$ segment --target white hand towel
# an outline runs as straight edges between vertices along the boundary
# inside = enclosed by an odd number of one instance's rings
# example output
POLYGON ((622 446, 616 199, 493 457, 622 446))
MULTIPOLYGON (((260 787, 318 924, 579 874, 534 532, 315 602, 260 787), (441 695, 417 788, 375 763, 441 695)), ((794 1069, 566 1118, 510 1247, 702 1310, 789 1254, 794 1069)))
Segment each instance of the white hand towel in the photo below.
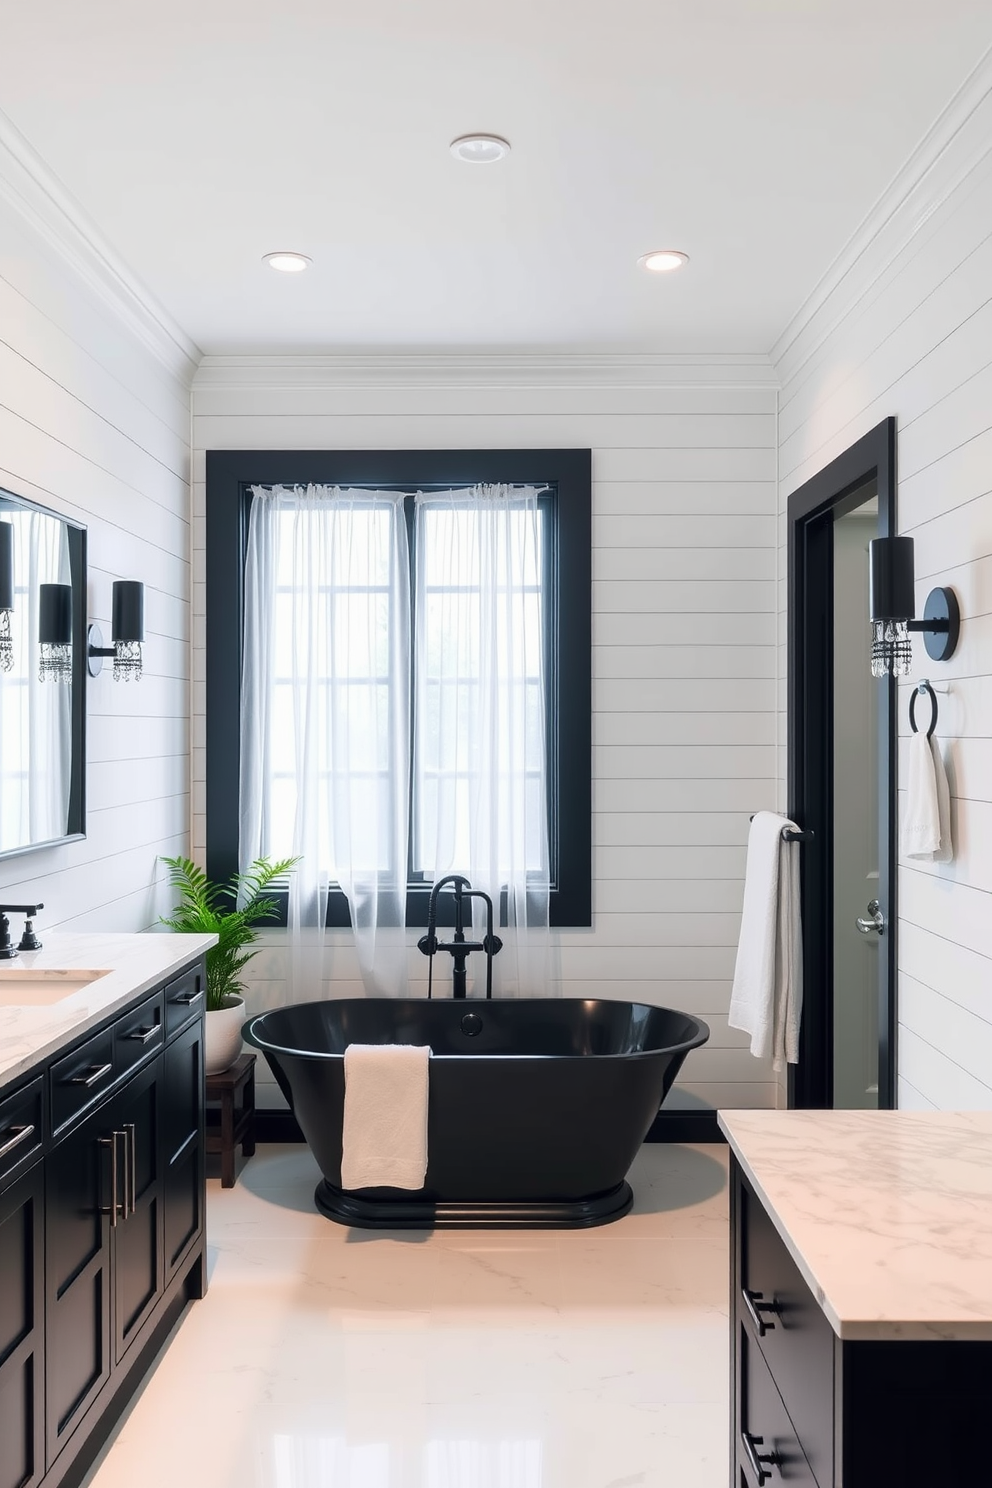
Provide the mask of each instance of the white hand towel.
POLYGON ((951 809, 949 785, 939 744, 935 736, 931 740, 936 787, 940 841, 939 847, 933 854, 933 862, 951 862, 953 856, 953 846, 951 832, 951 809))
POLYGON ((930 858, 941 846, 941 832, 934 755, 930 740, 925 732, 917 731, 910 737, 907 799, 901 834, 901 852, 904 857, 930 858))
POLYGON ((782 840, 783 828, 796 828, 794 823, 774 813, 760 812, 753 818, 748 840, 743 913, 729 1014, 729 1025, 751 1034, 751 1053, 760 1058, 772 1057, 774 1070, 782 1070, 784 1062, 797 1063, 802 1002, 802 944, 799 885, 798 844, 782 840))
POLYGON ((430 1048, 425 1046, 350 1044, 344 1052, 345 1081, 341 1181, 343 1190, 383 1186, 417 1190, 424 1186, 428 1160, 427 1137, 429 1068, 430 1048))

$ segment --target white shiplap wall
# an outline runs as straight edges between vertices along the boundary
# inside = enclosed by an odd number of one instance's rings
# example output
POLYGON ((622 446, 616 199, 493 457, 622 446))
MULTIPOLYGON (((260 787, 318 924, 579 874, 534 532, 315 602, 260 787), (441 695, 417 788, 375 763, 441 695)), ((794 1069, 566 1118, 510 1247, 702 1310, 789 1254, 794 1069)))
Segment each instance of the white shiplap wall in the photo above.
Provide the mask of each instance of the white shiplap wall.
MULTIPOLYGON (((898 417, 899 528, 916 539, 917 614, 930 587, 953 585, 962 604, 963 624, 959 648, 948 664, 931 663, 917 638, 913 674, 950 686, 950 696, 940 698, 940 727, 954 799, 955 861, 941 866, 902 861, 899 873, 899 1019, 897 1057, 901 1107, 982 1108, 992 1107, 992 90, 992 76, 986 65, 939 123, 875 217, 876 226, 851 247, 845 267, 776 349, 782 384, 780 415, 781 544, 785 537, 785 502, 793 489, 887 415, 898 417)), ((901 762, 905 764, 908 690, 900 695, 901 762)), ((784 593, 780 593, 780 640, 784 638, 784 593)))
MULTIPOLYGON (((769 1068, 753 1060, 725 1021, 738 931, 748 816, 775 799, 775 396, 767 364, 757 359, 714 365, 585 365, 578 358, 509 369, 470 360, 206 358, 194 382, 194 848, 205 845, 203 740, 204 451, 225 448, 308 448, 593 447, 594 927, 559 934, 563 992, 661 1001, 702 1015, 712 1024, 711 1044, 689 1057, 681 1084, 689 1096, 724 1107, 775 1104, 769 1068)), ((271 932, 253 970, 252 1008, 284 998, 281 937, 271 932)), ((349 947, 338 941, 332 991, 345 996, 362 990, 349 947)), ((410 970, 420 980, 427 964, 413 951, 410 970)), ((267 1087, 262 1103, 276 1104, 276 1091, 267 1087)))
POLYGON ((87 835, 84 841, 0 861, 0 892, 5 900, 40 899, 45 905, 38 928, 138 930, 150 926, 164 907, 157 854, 185 851, 189 828, 189 620, 190 574, 188 354, 174 344, 168 361, 151 349, 162 328, 154 324, 144 341, 136 329, 148 315, 86 237, 16 159, 0 145, 0 485, 86 524, 88 531, 88 613, 110 635, 111 584, 115 578, 137 578, 145 583, 146 629, 145 676, 139 685, 115 685, 108 670, 87 685, 87 835))

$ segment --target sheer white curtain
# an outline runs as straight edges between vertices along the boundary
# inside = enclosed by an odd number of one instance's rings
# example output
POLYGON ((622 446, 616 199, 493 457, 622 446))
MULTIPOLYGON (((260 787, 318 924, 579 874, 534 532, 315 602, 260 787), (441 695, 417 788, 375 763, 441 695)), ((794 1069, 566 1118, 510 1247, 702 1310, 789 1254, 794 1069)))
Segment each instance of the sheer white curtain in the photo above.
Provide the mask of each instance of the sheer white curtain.
POLYGON ((337 881, 347 896, 363 980, 368 991, 399 994, 406 990, 405 909, 409 805, 409 557, 402 495, 321 486, 253 488, 245 579, 245 634, 241 712, 240 854, 242 870, 257 856, 301 856, 291 890, 292 974, 323 980, 323 938, 329 881, 337 881))
MULTIPOLYGON (((417 564, 416 622, 415 861, 429 881, 457 871, 492 897, 498 927, 501 905, 507 926, 498 930, 505 944, 494 964, 494 987, 504 995, 550 992, 549 877, 546 681, 545 547, 537 487, 493 485, 416 496, 417 564)), ((479 983, 481 956, 468 962, 479 983)), ((477 905, 473 922, 481 930, 483 910, 477 905)))

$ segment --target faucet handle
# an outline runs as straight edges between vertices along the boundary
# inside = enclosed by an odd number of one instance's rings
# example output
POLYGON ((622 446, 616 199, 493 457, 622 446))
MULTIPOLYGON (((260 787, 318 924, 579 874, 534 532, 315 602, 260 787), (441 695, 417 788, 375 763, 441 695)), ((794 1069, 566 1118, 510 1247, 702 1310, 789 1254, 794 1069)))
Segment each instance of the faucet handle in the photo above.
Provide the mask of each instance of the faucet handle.
POLYGON ((35 951, 43 948, 34 930, 33 915, 26 917, 22 936, 18 946, 18 951, 35 951))

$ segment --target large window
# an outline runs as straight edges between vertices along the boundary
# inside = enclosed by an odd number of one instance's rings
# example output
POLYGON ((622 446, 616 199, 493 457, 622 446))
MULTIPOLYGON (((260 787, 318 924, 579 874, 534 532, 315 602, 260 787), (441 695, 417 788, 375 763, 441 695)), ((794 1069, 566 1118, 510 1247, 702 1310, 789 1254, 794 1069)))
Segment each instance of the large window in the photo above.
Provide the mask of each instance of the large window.
MULTIPOLYGON (((405 881, 407 923, 423 923, 427 890, 436 875, 467 859, 469 822, 478 818, 480 759, 500 785, 483 797, 499 852, 550 883, 552 924, 586 924, 590 917, 590 515, 588 451, 349 453, 210 452, 207 457, 207 754, 208 870, 223 877, 237 865, 239 822, 245 804, 239 794, 242 647, 266 646, 260 661, 271 683, 257 703, 267 721, 259 840, 274 857, 290 850, 294 819, 317 803, 321 858, 332 868, 343 848, 334 841, 335 822, 392 822, 398 800, 406 812, 403 840, 386 827, 372 831, 362 850, 380 871, 394 872, 405 881), (469 478, 537 491, 529 514, 522 504, 491 531, 459 490, 469 478), (320 684, 308 691, 307 711, 318 710, 316 769, 300 799, 300 673, 320 684), (273 492, 312 484, 335 487, 340 500, 325 500, 314 523, 300 518, 300 500, 272 500, 273 492), (263 644, 254 624, 261 570, 270 632, 263 644), (257 564, 261 505, 271 570, 257 564), (513 757, 514 770, 500 774, 499 761, 513 757), (484 581, 489 587, 489 609, 479 603, 484 581)), ((348 923, 344 895, 330 895, 328 923, 348 923)))

